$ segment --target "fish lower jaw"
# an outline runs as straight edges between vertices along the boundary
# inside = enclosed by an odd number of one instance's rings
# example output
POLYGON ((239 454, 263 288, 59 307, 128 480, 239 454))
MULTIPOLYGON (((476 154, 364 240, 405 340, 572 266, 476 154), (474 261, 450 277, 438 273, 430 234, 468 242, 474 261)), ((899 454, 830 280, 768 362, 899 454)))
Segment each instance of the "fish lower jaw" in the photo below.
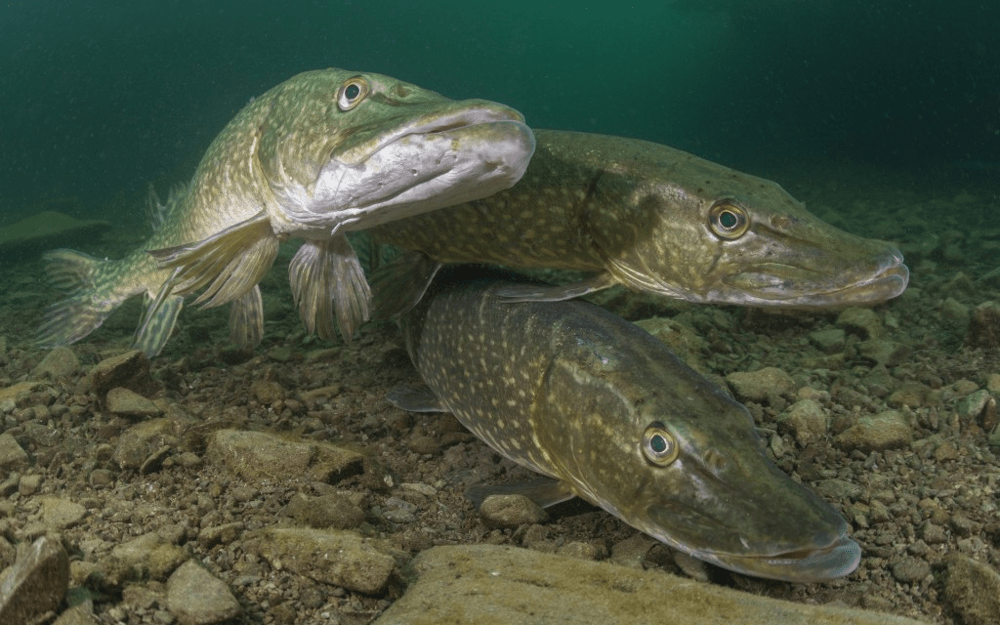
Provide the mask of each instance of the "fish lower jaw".
POLYGON ((845 536, 841 536, 829 546, 818 549, 806 549, 778 554, 763 556, 714 553, 710 552, 689 552, 694 557, 738 573, 763 578, 802 583, 827 582, 849 575, 859 566, 861 554, 860 544, 845 536))

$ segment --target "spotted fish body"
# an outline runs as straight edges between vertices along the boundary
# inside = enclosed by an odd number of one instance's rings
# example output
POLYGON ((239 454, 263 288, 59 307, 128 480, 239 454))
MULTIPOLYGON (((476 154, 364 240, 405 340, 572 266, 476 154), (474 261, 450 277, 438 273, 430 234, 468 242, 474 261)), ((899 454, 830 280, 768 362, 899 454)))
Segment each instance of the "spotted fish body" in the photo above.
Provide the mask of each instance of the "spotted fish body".
POLYGON ((427 296, 401 319, 407 349, 420 374, 442 409, 452 412, 469 430, 505 457, 556 481, 556 489, 585 499, 674 548, 732 570, 756 576, 794 581, 826 581, 849 574, 859 564, 860 547, 846 536, 847 522, 828 504, 780 471, 766 456, 748 410, 682 362, 668 348, 640 328, 596 306, 582 301, 502 303, 497 292, 511 285, 495 276, 468 275, 460 267, 437 279, 427 296))
POLYGON ((335 321, 347 339, 367 316, 370 291, 356 256, 344 233, 478 198, 509 187, 521 177, 534 148, 534 140, 518 111, 484 100, 455 101, 387 76, 331 68, 299 74, 250 102, 213 140, 188 186, 176 190, 160 211, 163 223, 140 249, 120 261, 103 262, 69 250, 57 250, 46 255, 54 284, 69 291, 70 297, 49 307, 37 341, 45 347, 71 343, 91 333, 123 301, 140 293, 150 300, 134 344, 151 356, 159 353, 173 328, 185 295, 201 291, 195 302, 211 306, 232 303, 231 336, 238 345, 253 346, 262 338, 262 308, 258 282, 274 262, 280 241, 292 236, 305 241, 290 264, 290 277, 296 302, 308 330, 328 339, 336 335, 335 321))
POLYGON ((880 302, 900 294, 908 282, 908 272, 898 249, 891 244, 849 234, 819 220, 774 182, 751 176, 660 144, 633 139, 567 131, 536 130, 536 151, 523 178, 510 189, 482 199, 374 229, 371 234, 379 241, 423 253, 434 263, 490 263, 516 268, 546 268, 593 272, 595 277, 577 284, 556 288, 520 287, 507 292, 506 299, 564 300, 616 284, 694 302, 790 307, 817 307, 880 302))

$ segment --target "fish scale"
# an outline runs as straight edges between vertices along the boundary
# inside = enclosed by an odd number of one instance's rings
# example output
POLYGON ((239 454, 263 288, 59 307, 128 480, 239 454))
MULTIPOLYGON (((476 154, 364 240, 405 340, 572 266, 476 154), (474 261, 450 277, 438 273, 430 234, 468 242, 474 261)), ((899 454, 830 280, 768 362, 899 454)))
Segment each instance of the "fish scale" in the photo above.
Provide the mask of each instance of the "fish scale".
POLYGON ((457 266, 441 271, 424 298, 400 319, 407 350, 427 388, 424 393, 394 391, 389 398, 402 409, 451 411, 464 426, 506 458, 549 478, 548 485, 523 491, 544 507, 577 495, 665 543, 695 557, 749 575, 793 581, 827 581, 849 574, 859 564, 860 547, 846 536, 847 521, 827 503, 786 475, 767 458, 748 409, 678 359, 665 345, 641 329, 599 307, 582 301, 505 303, 503 289, 524 284, 526 280, 503 272, 457 266))

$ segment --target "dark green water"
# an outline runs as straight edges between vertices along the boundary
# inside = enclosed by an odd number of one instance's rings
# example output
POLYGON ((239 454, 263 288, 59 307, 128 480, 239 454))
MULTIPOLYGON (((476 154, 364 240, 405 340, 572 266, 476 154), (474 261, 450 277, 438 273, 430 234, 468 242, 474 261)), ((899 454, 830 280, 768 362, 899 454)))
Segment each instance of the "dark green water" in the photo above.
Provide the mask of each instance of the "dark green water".
POLYGON ((683 0, 654 2, 392 2, 385 0, 322 2, 203 1, 109 2, 33 0, 3 3, 0 16, 0 223, 55 199, 72 198, 78 212, 100 216, 140 205, 149 181, 163 191, 173 182, 188 180, 209 141, 250 98, 302 70, 332 66, 385 73, 456 98, 481 97, 501 101, 522 110, 530 125, 625 135, 666 143, 754 173, 767 174, 770 164, 812 158, 838 158, 903 167, 961 163, 1000 163, 1000 5, 994 2, 779 0, 683 0))

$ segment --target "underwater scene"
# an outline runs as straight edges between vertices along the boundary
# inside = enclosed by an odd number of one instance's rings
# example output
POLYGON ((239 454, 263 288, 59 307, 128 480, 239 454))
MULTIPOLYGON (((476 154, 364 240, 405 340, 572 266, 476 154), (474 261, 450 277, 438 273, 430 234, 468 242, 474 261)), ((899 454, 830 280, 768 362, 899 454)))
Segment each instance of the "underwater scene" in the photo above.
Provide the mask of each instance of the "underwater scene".
POLYGON ((1000 7, 977 1, 666 0, 656 3, 504 3, 355 1, 98 3, 40 0, 0 5, 0 559, 0 623, 204 624, 645 623, 1000 624, 1000 48, 1000 7))

